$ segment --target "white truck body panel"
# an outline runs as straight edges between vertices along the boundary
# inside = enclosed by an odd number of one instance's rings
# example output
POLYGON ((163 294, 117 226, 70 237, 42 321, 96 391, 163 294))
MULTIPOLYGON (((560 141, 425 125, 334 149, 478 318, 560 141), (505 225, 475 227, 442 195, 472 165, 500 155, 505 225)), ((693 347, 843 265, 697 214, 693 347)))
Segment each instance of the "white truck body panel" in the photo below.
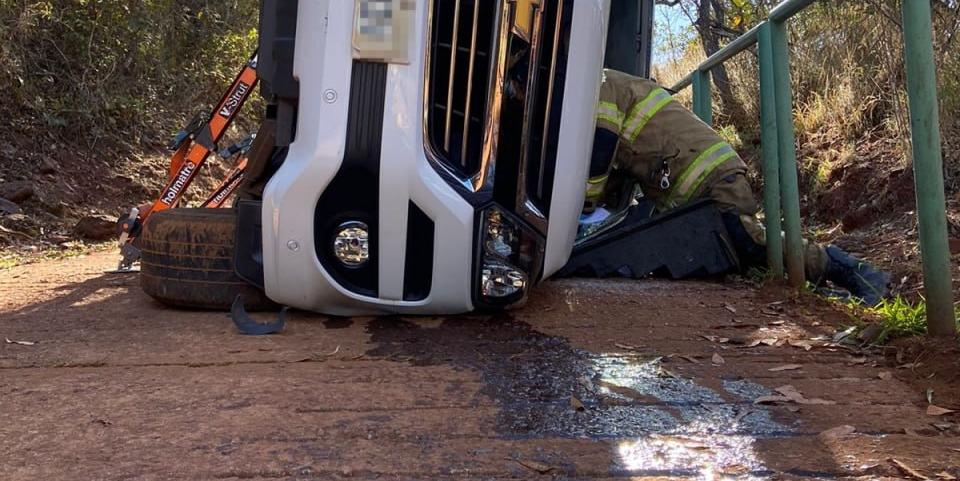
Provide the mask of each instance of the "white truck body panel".
MULTIPOLYGON (((319 199, 343 164, 353 61, 351 45, 354 12, 350 1, 300 0, 299 5, 294 72, 301 86, 297 133, 282 168, 273 176, 264 193, 263 212, 264 277, 266 294, 277 303, 332 315, 407 314, 453 314, 474 310, 476 210, 447 183, 426 158, 424 140, 424 79, 430 1, 417 1, 410 64, 388 66, 379 185, 378 297, 361 296, 339 284, 324 268, 316 254, 314 216, 319 199), (403 300, 408 210, 411 199, 436 223, 432 288, 427 299, 411 303, 403 300)), ((566 91, 562 108, 561 133, 544 262, 544 278, 562 268, 572 251, 582 204, 595 123, 595 116, 610 0, 577 0, 575 4, 566 91)))

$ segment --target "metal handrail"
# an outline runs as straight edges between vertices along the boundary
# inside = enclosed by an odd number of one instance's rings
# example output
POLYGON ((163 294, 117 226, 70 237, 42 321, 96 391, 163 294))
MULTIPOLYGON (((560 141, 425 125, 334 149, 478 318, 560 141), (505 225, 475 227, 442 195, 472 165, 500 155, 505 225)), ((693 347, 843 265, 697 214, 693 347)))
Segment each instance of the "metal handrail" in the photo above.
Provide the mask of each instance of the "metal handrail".
MULTIPOLYGON (((756 26, 734 40, 719 51, 712 55, 699 66, 697 70, 711 70, 756 44, 758 40, 758 35, 762 24, 756 26)), ((696 71, 689 74, 672 87, 672 90, 679 91, 684 89, 691 85, 696 71)))
MULTIPOLYGON (((791 86, 786 22, 812 4, 816 0, 785 0, 770 12, 769 18, 736 39, 704 61, 700 66, 672 87, 675 92, 693 85, 693 110, 705 123, 712 124, 712 107, 710 71, 747 49, 759 44, 761 128, 766 226, 768 233, 784 232, 785 246, 778 242, 768 242, 767 260, 773 275, 783 278, 785 257, 791 284, 797 287, 805 286, 805 280, 791 86)), ((956 327, 946 221, 946 209, 936 89, 936 73, 933 55, 931 9, 930 0, 902 0, 902 8, 905 51, 919 225, 929 329, 932 335, 956 335, 956 327)))

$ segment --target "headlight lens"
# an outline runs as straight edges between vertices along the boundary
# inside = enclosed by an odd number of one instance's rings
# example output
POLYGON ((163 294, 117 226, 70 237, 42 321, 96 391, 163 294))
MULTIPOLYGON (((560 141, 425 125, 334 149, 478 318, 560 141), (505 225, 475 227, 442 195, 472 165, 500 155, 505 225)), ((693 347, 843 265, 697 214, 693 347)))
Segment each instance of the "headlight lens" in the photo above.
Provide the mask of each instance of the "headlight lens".
POLYGON ((502 307, 516 304, 524 299, 531 284, 539 275, 542 259, 542 243, 538 242, 535 234, 521 222, 497 207, 493 207, 483 211, 480 244, 481 248, 479 272, 479 302, 482 307, 502 307))
POLYGON ((518 294, 522 295, 527 286, 528 279, 526 274, 514 267, 506 263, 487 258, 484 262, 482 269, 481 280, 481 294, 487 298, 496 298, 501 299, 514 297, 518 294))
POLYGON ((338 229, 333 242, 333 250, 336 257, 341 263, 350 268, 359 268, 366 264, 370 258, 369 245, 369 229, 367 225, 361 222, 348 222, 341 225, 338 229))
POLYGON ((410 48, 409 41, 414 19, 415 0, 356 0, 353 42, 354 59, 406 64, 410 59, 410 48))

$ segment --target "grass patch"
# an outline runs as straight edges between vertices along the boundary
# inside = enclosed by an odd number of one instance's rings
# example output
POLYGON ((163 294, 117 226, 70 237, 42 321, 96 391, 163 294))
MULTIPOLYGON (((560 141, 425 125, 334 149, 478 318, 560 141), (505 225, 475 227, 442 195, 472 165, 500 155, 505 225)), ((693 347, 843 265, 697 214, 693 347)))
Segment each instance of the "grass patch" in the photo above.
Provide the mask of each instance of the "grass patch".
MULTIPOLYGON (((926 304, 924 300, 914 303, 899 297, 885 300, 879 305, 867 311, 876 317, 884 329, 877 340, 877 344, 883 344, 893 339, 927 334, 927 325, 926 304)), ((960 319, 960 307, 956 307, 955 319, 960 319)), ((960 327, 960 321, 957 326, 960 327)))

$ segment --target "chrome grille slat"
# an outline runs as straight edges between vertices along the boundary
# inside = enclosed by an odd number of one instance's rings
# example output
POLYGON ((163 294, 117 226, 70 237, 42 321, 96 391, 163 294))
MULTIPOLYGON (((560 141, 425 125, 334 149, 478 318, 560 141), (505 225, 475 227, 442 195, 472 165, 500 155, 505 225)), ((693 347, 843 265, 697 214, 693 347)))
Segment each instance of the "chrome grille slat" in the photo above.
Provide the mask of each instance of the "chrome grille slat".
POLYGON ((472 97, 473 91, 473 83, 474 69, 476 61, 476 48, 478 31, 479 11, 480 0, 474 0, 474 7, 472 20, 471 37, 471 44, 469 50, 469 62, 467 78, 467 89, 465 99, 465 107, 462 138, 461 156, 464 160, 468 154, 469 135, 471 119, 471 109, 473 101, 472 97))
MULTIPOLYGON (((452 30, 452 38, 450 50, 450 61, 447 99, 446 108, 446 119, 444 137, 444 150, 450 152, 451 132, 454 90, 452 87, 454 85, 456 70, 457 59, 459 48, 458 40, 459 34, 461 0, 455 0, 455 6, 452 30)), ((447 0, 438 0, 442 2, 447 0)))
MULTIPOLYGON (((541 148, 540 167, 538 172, 537 193, 537 198, 544 198, 544 185, 547 163, 548 147, 551 117, 553 108, 554 92, 557 68, 557 62, 559 51, 562 32, 558 20, 555 24, 551 58, 549 72, 549 81, 547 91, 546 107, 541 138, 541 148)), ((557 10, 556 17, 559 21, 563 14, 563 1, 557 2, 557 10)), ((546 69, 542 65, 541 69, 546 69)))

